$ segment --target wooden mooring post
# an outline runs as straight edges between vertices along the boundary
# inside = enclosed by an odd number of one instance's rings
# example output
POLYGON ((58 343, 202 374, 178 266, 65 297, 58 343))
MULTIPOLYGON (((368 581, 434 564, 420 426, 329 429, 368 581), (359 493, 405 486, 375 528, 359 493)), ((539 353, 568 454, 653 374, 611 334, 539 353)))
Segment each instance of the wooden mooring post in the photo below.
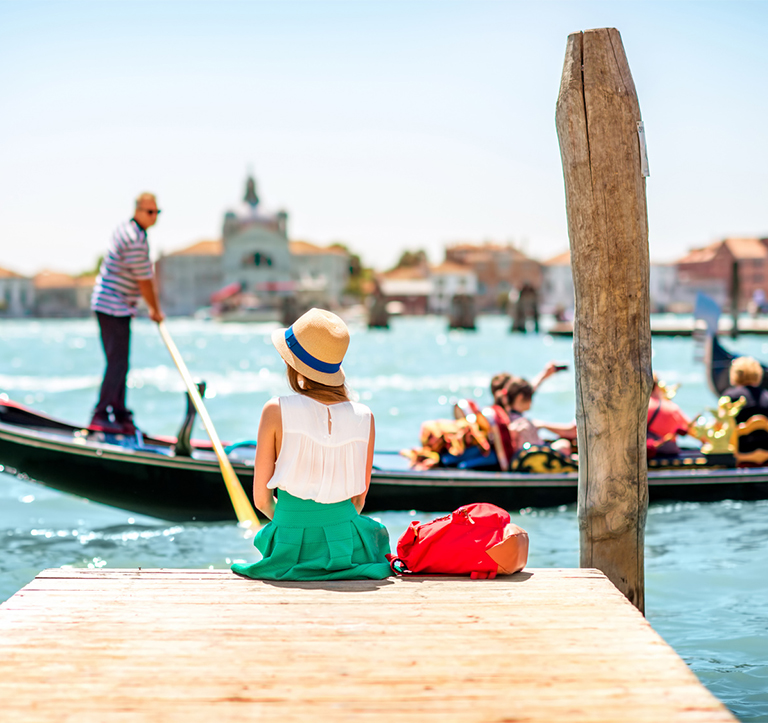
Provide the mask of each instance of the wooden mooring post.
POLYGON ((731 270, 730 297, 732 320, 731 338, 738 338, 739 328, 740 288, 739 267, 739 263, 737 259, 733 260, 731 270))
POLYGON ((580 565, 601 569, 640 611, 644 610, 644 532, 647 504, 646 422, 652 375, 648 280, 649 260, 645 178, 648 174, 644 134, 636 92, 619 32, 611 27, 575 33, 569 36, 556 113, 556 122, 562 158, 575 295, 574 343, 579 464, 578 514, 580 533, 580 565))

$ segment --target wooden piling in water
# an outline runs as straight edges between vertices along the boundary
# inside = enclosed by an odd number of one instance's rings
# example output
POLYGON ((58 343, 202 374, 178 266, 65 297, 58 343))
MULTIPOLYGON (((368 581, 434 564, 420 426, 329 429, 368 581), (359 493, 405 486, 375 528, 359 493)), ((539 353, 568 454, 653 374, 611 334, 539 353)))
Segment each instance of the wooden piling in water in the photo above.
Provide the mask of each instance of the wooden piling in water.
POLYGON ((401 578, 379 581, 277 583, 242 579, 225 570, 54 570, 45 571, 0 607, 0 717, 4 723, 77 721, 81 723, 210 723, 266 721, 472 723, 481 721, 671 723, 731 723, 735 720, 614 586, 599 571, 535 569, 494 580, 434 577, 401 578))
POLYGON ((730 297, 732 321, 731 338, 735 339, 738 337, 739 329, 740 291, 739 263, 738 259, 733 259, 731 270, 730 293, 730 297))
POLYGON ((601 569, 640 611, 644 611, 644 530, 647 505, 646 424, 651 381, 651 357, 648 232, 645 189, 647 170, 643 130, 636 92, 619 33, 612 27, 571 34, 568 39, 556 116, 563 167, 575 296, 574 343, 579 464, 580 565, 601 569))

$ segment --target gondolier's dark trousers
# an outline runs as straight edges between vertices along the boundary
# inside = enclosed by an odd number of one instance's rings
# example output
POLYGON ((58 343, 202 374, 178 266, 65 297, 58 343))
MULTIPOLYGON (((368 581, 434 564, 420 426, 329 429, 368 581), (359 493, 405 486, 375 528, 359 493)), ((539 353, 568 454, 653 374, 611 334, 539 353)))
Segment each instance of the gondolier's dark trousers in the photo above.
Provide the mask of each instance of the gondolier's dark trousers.
POLYGON ((127 410, 125 404, 126 382, 129 366, 130 334, 130 316, 118 317, 96 312, 96 316, 99 324, 102 343, 106 359, 106 367, 97 405, 94 411, 94 415, 106 415, 110 406, 119 422, 126 416, 127 410))

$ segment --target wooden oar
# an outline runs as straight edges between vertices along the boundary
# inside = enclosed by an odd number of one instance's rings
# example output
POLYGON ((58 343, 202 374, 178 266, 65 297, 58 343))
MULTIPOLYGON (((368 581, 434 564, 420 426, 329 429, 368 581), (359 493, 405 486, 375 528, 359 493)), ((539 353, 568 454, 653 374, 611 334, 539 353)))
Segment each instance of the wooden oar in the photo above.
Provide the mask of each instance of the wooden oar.
POLYGON ((200 395, 178 350, 163 321, 158 323, 159 331, 174 362, 179 371, 187 389, 189 395, 201 419, 211 441, 219 463, 224 481, 237 517, 240 522, 250 522, 252 527, 257 528, 260 524, 253 508, 225 452, 200 395))

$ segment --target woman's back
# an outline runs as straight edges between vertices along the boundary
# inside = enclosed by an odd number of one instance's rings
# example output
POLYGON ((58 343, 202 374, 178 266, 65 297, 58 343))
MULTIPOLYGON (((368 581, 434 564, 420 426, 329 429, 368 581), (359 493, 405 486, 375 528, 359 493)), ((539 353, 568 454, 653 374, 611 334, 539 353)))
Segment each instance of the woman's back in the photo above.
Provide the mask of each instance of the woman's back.
POLYGON ((327 504, 349 499, 364 492, 366 488, 366 466, 371 429, 371 413, 368 407, 356 402, 325 404, 298 394, 279 398, 282 423, 282 441, 273 476, 267 487, 284 489, 294 496, 327 504))
POLYGON ((331 312, 314 308, 302 315, 290 328, 274 330, 271 340, 287 366, 288 384, 297 394, 269 400, 262 409, 254 470, 254 504, 270 521, 254 536, 254 544, 263 558, 251 564, 233 563, 233 572, 251 578, 285 580, 382 579, 392 574, 387 557, 390 551, 388 531, 380 522, 361 515, 370 482, 375 440, 374 419, 368 407, 350 400, 341 363, 349 343, 349 332, 343 320, 331 312), (275 499, 274 488, 280 490, 275 499))

